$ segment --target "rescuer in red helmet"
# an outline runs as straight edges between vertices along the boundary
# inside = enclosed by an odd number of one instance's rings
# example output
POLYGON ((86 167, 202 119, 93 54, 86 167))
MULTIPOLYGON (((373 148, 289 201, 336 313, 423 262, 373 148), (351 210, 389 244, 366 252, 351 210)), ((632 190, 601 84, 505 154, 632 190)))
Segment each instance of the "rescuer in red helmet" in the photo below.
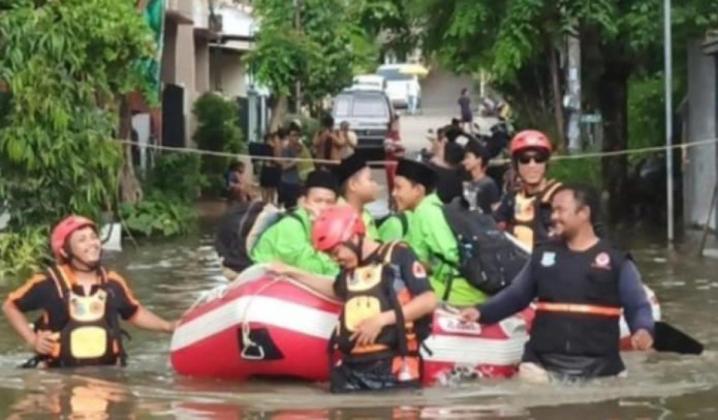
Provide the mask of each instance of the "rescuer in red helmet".
POLYGON ((317 277, 285 265, 272 264, 269 269, 277 274, 290 276, 322 293, 345 301, 338 327, 332 343, 341 356, 333 366, 330 381, 331 391, 335 393, 393 388, 418 387, 420 383, 419 345, 428 334, 430 318, 437 304, 437 300, 431 288, 425 270, 409 247, 401 242, 379 243, 366 234, 366 228, 359 213, 349 206, 336 206, 326 210, 315 220, 312 231, 312 241, 316 249, 330 255, 341 267, 340 273, 333 283, 325 278, 317 277))
POLYGON ((553 195, 561 185, 558 181, 547 179, 547 167, 552 151, 552 146, 550 141, 544 133, 534 130, 525 130, 516 134, 510 144, 510 150, 513 168, 519 179, 519 191, 509 192, 503 198, 494 214, 497 221, 502 225, 530 250, 535 244, 544 241, 550 236, 551 216, 551 202, 553 195))
POLYGON ((52 230, 50 244, 55 262, 42 273, 34 275, 22 286, 9 295, 3 305, 3 310, 9 322, 37 356, 28 361, 27 366, 68 367, 95 365, 125 365, 126 356, 122 341, 125 334, 120 325, 120 317, 139 328, 170 333, 174 328, 174 323, 163 320, 139 303, 123 278, 115 272, 106 270, 101 264, 101 245, 96 224, 91 219, 71 214, 60 222, 52 230), (42 316, 31 329, 24 313, 37 310, 42 311, 42 316))

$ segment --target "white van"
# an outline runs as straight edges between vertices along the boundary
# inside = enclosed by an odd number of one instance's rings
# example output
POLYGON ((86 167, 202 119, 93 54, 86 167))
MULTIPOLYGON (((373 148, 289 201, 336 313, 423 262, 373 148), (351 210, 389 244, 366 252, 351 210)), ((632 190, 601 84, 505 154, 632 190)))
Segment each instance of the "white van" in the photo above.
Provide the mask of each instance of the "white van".
POLYGON ((358 75, 353 78, 353 86, 349 89, 356 90, 374 90, 385 91, 387 86, 386 80, 382 76, 374 74, 365 74, 361 75, 358 75))
POLYGON ((376 73, 384 78, 387 86, 386 93, 394 106, 404 108, 408 107, 410 92, 416 92, 417 100, 417 104, 421 102, 421 89, 418 77, 416 75, 401 73, 403 68, 412 64, 387 64, 379 67, 376 73))

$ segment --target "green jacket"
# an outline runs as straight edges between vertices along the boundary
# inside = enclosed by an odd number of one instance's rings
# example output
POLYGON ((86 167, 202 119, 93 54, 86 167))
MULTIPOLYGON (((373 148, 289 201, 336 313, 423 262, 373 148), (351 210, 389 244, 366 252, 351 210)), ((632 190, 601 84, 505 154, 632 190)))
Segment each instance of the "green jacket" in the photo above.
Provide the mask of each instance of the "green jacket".
POLYGON ((378 229, 380 241, 385 243, 395 241, 405 241, 408 235, 409 228, 411 221, 411 217, 412 213, 408 211, 397 214, 394 214, 390 216, 382 222, 378 229))
POLYGON ((366 232, 367 236, 375 240, 379 240, 380 236, 379 237, 379 232, 377 228, 375 220, 367 210, 362 211, 362 218, 366 228, 366 232))
MULTIPOLYGON (((459 276, 454 268, 442 262, 436 255, 440 255, 449 262, 458 262, 459 257, 457 242, 445 218, 442 208, 442 202, 436 194, 431 194, 425 198, 414 211, 407 240, 421 262, 431 268, 430 282, 437 296, 443 300, 447 280, 452 276, 459 276)), ((487 298, 484 294, 472 286, 464 279, 460 277, 454 277, 448 303, 457 306, 468 306, 483 302, 487 298)))
POLYGON ((306 210, 300 208, 294 212, 301 220, 291 217, 284 217, 275 224, 269 227, 261 236, 252 250, 251 257, 256 263, 281 262, 315 274, 330 276, 336 276, 339 272, 339 267, 329 256, 314 249, 311 240, 311 221, 306 210))

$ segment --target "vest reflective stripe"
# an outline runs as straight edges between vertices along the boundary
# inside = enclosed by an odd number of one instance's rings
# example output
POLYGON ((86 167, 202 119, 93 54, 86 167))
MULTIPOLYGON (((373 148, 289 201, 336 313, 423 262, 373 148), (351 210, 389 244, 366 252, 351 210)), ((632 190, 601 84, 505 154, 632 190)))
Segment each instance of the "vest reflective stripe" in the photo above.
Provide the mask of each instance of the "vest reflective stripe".
POLYGON ((560 303, 544 302, 538 302, 535 306, 537 311, 556 312, 573 313, 586 314, 598 316, 613 317, 620 317, 622 314, 622 309, 620 308, 582 304, 560 303))

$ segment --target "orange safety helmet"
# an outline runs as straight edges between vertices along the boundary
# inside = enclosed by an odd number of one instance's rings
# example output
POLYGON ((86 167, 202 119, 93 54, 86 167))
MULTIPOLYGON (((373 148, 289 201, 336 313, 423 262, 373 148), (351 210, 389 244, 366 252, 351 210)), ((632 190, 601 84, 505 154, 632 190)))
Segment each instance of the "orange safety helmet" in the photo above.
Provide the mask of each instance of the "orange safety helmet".
POLYGON ((521 152, 530 149, 541 150, 550 155, 552 151, 552 146, 548 137, 542 132, 535 130, 525 130, 516 134, 511 141, 510 148, 511 156, 514 157, 521 152))
POLYGON ((326 210, 318 217, 314 223, 312 231, 312 242, 314 247, 318 250, 324 252, 329 251, 339 245, 348 241, 355 235, 364 235, 366 231, 365 226, 359 214, 352 208, 348 206, 335 206, 326 210))
POLYGON ((97 226, 93 221, 86 217, 75 215, 70 215, 59 222, 52 230, 50 243, 52 252, 55 258, 59 260, 64 260, 65 258, 62 252, 66 245, 68 238, 77 230, 87 227, 92 227, 97 233, 97 226))

